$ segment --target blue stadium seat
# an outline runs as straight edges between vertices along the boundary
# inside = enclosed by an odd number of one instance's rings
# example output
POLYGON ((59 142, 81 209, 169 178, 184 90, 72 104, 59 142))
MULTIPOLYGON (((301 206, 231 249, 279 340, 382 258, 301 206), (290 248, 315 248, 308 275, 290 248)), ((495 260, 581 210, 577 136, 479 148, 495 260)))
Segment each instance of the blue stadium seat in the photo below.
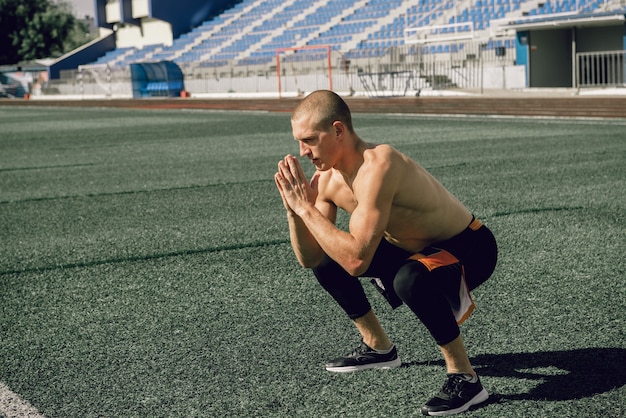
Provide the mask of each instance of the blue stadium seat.
MULTIPOLYGON (((442 0, 372 0, 347 15, 345 11, 353 7, 357 0, 330 0, 312 13, 305 12, 313 4, 308 0, 295 0, 287 5, 281 0, 243 0, 213 19, 209 20, 174 40, 171 46, 158 45, 139 49, 119 48, 99 58, 94 62, 121 65, 146 59, 161 60, 175 59, 180 62, 199 62, 204 66, 218 65, 241 56, 247 57, 241 63, 262 63, 271 61, 275 55, 276 49, 306 44, 310 45, 329 44, 334 48, 353 58, 381 56, 386 48, 404 45, 404 30, 409 27, 448 23, 468 23, 457 29, 444 28, 438 33, 447 34, 470 30, 470 23, 478 31, 489 28, 493 19, 500 19, 515 11, 530 0, 474 0, 467 4, 442 0), (381 26, 381 19, 389 17, 392 11, 400 7, 405 9, 401 17, 395 15, 381 26), (341 21, 322 32, 320 28, 341 15, 341 21), (351 51, 343 50, 347 44, 357 46, 351 51), (353 44, 351 40, 364 38, 368 40, 353 44), (209 59, 204 59, 212 50, 214 55, 209 59), (208 37, 200 43, 200 37, 208 37), (452 12, 453 7, 460 9, 452 12)), ((529 16, 575 10, 577 6, 585 10, 595 10, 602 4, 600 0, 546 0, 541 7, 531 8, 529 16)), ((438 48, 426 48, 428 53, 453 52, 460 50, 463 44, 456 45, 452 43, 438 48)), ((507 48, 514 48, 514 42, 510 38, 501 45, 507 48)))

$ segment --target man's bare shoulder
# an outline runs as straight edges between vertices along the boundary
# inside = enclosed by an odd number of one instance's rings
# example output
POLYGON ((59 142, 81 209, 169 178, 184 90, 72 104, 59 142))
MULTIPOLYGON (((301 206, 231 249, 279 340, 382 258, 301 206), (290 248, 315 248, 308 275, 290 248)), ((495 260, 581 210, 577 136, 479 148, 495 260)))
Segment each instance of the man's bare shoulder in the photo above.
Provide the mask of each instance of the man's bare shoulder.
POLYGON ((410 161, 408 157, 392 146, 388 144, 372 144, 364 151, 363 155, 365 164, 369 162, 375 164, 385 165, 385 163, 396 165, 406 163, 410 161))
POLYGON ((363 152, 364 158, 388 159, 399 153, 398 151, 389 144, 375 144, 369 143, 363 152))
POLYGON ((381 181, 386 182, 397 176, 403 176, 408 168, 413 164, 409 158, 393 147, 387 144, 377 144, 367 149, 363 152, 363 165, 359 171, 363 172, 361 177, 367 181, 371 181, 371 177, 380 177, 381 181))
POLYGON ((321 171, 319 170, 315 172, 314 177, 316 176, 317 178, 318 197, 324 200, 332 200, 340 185, 337 178, 336 178, 338 174, 333 169, 321 171))

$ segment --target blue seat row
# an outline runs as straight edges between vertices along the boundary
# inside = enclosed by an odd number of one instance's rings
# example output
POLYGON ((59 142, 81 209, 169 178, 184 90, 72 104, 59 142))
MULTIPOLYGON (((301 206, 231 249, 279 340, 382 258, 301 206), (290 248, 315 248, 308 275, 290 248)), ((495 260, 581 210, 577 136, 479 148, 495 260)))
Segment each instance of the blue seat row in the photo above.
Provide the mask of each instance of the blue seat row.
MULTIPOLYGON (((363 33, 368 33, 367 39, 359 44, 355 51, 341 51, 359 56, 369 53, 363 51, 371 48, 377 55, 379 49, 403 45, 405 29, 417 26, 427 26, 435 22, 439 24, 444 13, 450 15, 454 2, 443 0, 416 0, 406 7, 406 12, 378 30, 371 31, 371 27, 403 4, 403 0, 371 0, 365 5, 347 14, 358 0, 330 0, 312 13, 303 13, 313 4, 308 0, 297 0, 285 7, 282 0, 243 0, 217 17, 204 23, 176 39, 171 46, 158 45, 153 48, 134 49, 119 48, 98 59, 95 63, 119 63, 123 65, 147 59, 156 60, 174 59, 180 62, 197 62, 214 50, 211 60, 222 62, 236 58, 246 51, 250 51, 243 63, 257 63, 273 59, 277 48, 293 47, 308 39, 308 45, 330 44, 334 49, 341 50, 346 43, 363 33), (342 15, 342 20, 327 31, 319 34, 319 27, 342 15), (211 32, 216 32, 200 43, 197 38, 211 32), (231 24, 221 27, 224 23, 232 20, 231 24), (232 43, 233 38, 242 35, 239 39, 232 43), (191 49, 181 55, 178 51, 191 49), (269 17, 260 22, 262 16, 269 17), (157 47, 162 49, 155 53, 157 47)), ((467 24, 453 28, 443 28, 438 32, 442 34, 460 31, 488 29, 491 20, 501 18, 519 9, 521 4, 529 0, 473 0, 469 6, 457 11, 447 22, 467 24)), ((530 16, 576 10, 596 10, 603 0, 547 0, 529 12, 530 16)), ((441 52, 452 52, 455 47, 451 44, 448 48, 442 47, 441 52)), ((427 52, 438 53, 440 48, 436 48, 427 52)))

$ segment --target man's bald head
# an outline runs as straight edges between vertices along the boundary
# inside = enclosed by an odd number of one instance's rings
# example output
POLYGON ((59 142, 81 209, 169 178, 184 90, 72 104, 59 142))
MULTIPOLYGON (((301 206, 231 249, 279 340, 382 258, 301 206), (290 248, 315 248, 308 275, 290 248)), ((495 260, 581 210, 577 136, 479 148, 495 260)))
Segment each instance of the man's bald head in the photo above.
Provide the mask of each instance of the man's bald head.
POLYGON ((292 121, 296 121, 303 117, 311 117, 316 127, 321 130, 328 130, 336 120, 342 122, 349 132, 354 133, 351 117, 350 109, 342 98, 334 92, 327 90, 319 90, 313 92, 303 99, 295 109, 292 114, 292 121))

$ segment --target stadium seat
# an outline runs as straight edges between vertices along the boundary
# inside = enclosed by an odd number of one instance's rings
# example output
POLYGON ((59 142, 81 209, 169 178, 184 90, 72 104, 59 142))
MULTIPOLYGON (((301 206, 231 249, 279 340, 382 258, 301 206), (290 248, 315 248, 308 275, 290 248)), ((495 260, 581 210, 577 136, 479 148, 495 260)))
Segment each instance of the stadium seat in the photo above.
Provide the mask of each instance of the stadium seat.
MULTIPOLYGON (((522 4, 530 4, 528 0, 471 0, 467 3, 455 3, 444 0, 370 0, 366 3, 356 3, 361 0, 293 0, 286 2, 279 0, 243 0, 214 18, 206 21, 174 40, 171 46, 157 45, 141 48, 118 48, 97 59, 94 64, 124 65, 145 60, 172 60, 183 63, 197 63, 203 66, 211 66, 241 57, 241 64, 267 63, 274 59, 276 49, 307 45, 330 44, 332 48, 352 57, 377 57, 384 53, 386 48, 404 45, 404 32, 408 27, 462 23, 468 26, 440 29, 441 35, 470 30, 470 23, 477 32, 488 29, 493 19, 500 19, 519 10, 522 4), (344 50, 350 44, 353 51, 344 50)), ((594 10, 604 4, 598 0, 549 0, 529 10, 530 16, 574 10, 578 7, 584 10, 594 10)), ((462 44, 442 44, 441 48, 427 48, 429 53, 454 52, 462 48, 462 44)), ((508 39, 502 44, 506 48, 514 48, 514 40, 508 39)))

